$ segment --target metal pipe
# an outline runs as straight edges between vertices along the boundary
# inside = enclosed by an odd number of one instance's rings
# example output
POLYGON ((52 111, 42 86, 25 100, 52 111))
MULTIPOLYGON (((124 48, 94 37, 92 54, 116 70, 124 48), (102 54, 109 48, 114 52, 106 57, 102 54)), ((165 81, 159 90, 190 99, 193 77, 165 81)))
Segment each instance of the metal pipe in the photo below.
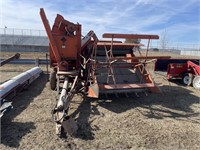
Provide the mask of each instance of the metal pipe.
POLYGON ((0 85, 0 99, 2 99, 8 96, 9 94, 10 93, 17 90, 20 86, 21 87, 25 85, 28 85, 34 81, 34 80, 40 76, 40 74, 42 71, 39 67, 35 67, 31 69, 16 76, 7 81, 0 85))
POLYGON ((69 83, 68 80, 69 80, 68 77, 65 77, 65 79, 61 93, 61 94, 58 101, 57 105, 57 109, 64 109, 64 106, 63 99, 65 99, 67 95, 68 83, 69 83))
MULTIPOLYGON (((11 64, 23 64, 21 65, 25 64, 23 65, 32 64, 36 64, 36 62, 37 60, 39 65, 42 64, 49 64, 49 60, 43 59, 36 59, 38 60, 34 59, 20 59, 16 60, 12 60, 6 63, 11 64)), ((4 61, 2 60, 0 59, 0 61, 4 61)))
POLYGON ((65 107, 64 105, 65 110, 67 110, 72 99, 74 94, 75 86, 77 82, 78 78, 78 76, 76 76, 73 83, 71 88, 67 96, 66 98, 65 96, 64 103, 65 107))
POLYGON ((12 104, 13 103, 9 101, 8 102, 9 98, 16 96, 17 92, 23 89, 28 85, 32 83, 35 79, 39 77, 42 71, 39 67, 35 67, 18 75, 14 77, 0 85, 0 118, 6 113, 13 108, 12 104), (8 100, 6 99, 7 97, 8 99, 8 100))
POLYGON ((17 53, 16 54, 6 59, 1 61, 0 64, 0 66, 2 66, 6 64, 12 60, 15 59, 19 59, 20 55, 21 54, 17 53))

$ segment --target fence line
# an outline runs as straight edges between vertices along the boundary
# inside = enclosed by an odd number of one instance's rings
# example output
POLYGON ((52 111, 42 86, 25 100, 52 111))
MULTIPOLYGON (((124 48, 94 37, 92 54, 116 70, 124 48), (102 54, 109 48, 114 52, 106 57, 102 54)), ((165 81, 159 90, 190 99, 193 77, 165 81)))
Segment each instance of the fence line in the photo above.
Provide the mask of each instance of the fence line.
MULTIPOLYGON (((6 28, 0 28, 0 35, 5 35, 28 36, 39 36, 44 37, 44 36, 46 37, 47 35, 45 30, 29 29, 22 29, 14 28, 10 28, 4 27, 6 28)), ((174 42, 167 44, 171 46, 168 46, 164 49, 181 50, 200 50, 200 44, 194 43, 192 43, 188 44, 190 43, 178 42, 174 42)), ((157 41, 152 41, 150 45, 151 48, 155 48, 162 49, 160 46, 160 42, 159 40, 157 41)), ((143 44, 147 45, 147 43, 145 43, 143 44)), ((141 42, 143 43, 143 41, 141 42)))
POLYGON ((12 28, 8 28, 4 27, 6 28, 0 28, 0 34, 3 35, 14 35, 29 36, 47 36, 46 32, 45 30, 29 29, 22 29, 12 28))
MULTIPOLYGON (((195 51, 200 51, 200 47, 196 46, 197 47, 191 46, 187 45, 189 46, 169 46, 164 48, 164 49, 168 50, 179 50, 188 51, 186 50, 195 51)), ((151 49, 158 48, 159 49, 163 49, 163 48, 162 48, 158 46, 159 47, 155 46, 151 46, 151 49)))
MULTIPOLYGON (((180 42, 174 41, 169 43, 168 43, 164 49, 168 49, 179 50, 195 50, 199 51, 200 49, 200 43, 190 43, 180 42)), ((156 40, 158 41, 152 41, 150 45, 151 48, 154 48, 163 49, 160 44, 160 40, 156 40)))

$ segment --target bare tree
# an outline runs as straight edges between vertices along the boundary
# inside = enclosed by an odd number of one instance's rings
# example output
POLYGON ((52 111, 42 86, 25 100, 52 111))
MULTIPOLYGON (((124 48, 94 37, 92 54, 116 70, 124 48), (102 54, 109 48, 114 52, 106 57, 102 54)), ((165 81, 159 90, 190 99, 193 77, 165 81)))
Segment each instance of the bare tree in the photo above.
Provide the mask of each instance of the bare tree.
POLYGON ((162 49, 166 49, 169 43, 169 40, 167 30, 165 29, 162 33, 161 31, 160 38, 160 46, 162 49))
MULTIPOLYGON (((136 44, 140 44, 141 40, 142 39, 130 39, 126 38, 124 42, 125 43, 131 43, 136 44)), ((141 56, 141 54, 139 48, 140 50, 140 46, 134 46, 132 50, 133 50, 133 52, 137 51, 138 50, 141 56)))

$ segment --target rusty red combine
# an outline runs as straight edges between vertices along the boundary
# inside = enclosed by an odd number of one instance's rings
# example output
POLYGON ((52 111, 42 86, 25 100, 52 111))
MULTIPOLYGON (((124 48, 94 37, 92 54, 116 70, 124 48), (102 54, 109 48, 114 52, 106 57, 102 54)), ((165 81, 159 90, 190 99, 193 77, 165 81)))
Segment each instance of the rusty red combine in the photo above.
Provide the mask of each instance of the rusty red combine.
MULTIPOLYGON (((50 75, 50 86, 52 90, 57 90, 59 97, 56 105, 53 111, 54 117, 56 124, 56 132, 59 136, 64 131, 65 133, 72 134, 77 128, 73 120, 68 113, 70 103, 74 95, 82 90, 89 97, 98 98, 100 93, 115 93, 113 94, 132 92, 139 90, 149 90, 153 92, 159 92, 159 91, 146 68, 147 63, 159 57, 148 56, 148 52, 150 40, 155 39, 159 39, 159 35, 120 34, 107 33, 103 34, 103 38, 109 39, 111 41, 99 40, 93 31, 89 31, 86 36, 82 36, 81 31, 81 24, 75 24, 66 20, 60 15, 58 14, 53 25, 52 30, 49 25, 44 11, 41 7, 40 14, 49 39, 50 51, 50 63, 53 70, 50 75), (124 43, 116 40, 118 39, 147 39, 148 43, 145 56, 141 55, 139 47, 144 45, 140 44, 124 43), (133 51, 138 51, 140 55, 136 57, 133 51)), ((169 58, 163 56, 158 58, 169 58)))

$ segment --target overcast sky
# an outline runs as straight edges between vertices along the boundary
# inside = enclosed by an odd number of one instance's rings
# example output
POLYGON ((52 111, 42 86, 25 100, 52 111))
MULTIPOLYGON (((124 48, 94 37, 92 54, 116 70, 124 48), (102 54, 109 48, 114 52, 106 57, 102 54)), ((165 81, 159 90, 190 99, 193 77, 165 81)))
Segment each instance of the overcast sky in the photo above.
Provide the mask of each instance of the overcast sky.
POLYGON ((83 36, 90 30, 94 30, 100 39, 101 35, 106 32, 117 33, 157 34, 160 35, 165 29, 170 39, 170 43, 177 42, 195 44, 200 44, 200 0, 75 0, 11 0, 0 0, 0 29, 5 27, 9 28, 32 29, 37 29, 44 30, 44 28, 39 15, 39 11, 42 6, 45 10, 46 14, 50 24, 52 26, 57 13, 63 15, 65 19, 75 23, 78 22, 82 25, 83 36))

